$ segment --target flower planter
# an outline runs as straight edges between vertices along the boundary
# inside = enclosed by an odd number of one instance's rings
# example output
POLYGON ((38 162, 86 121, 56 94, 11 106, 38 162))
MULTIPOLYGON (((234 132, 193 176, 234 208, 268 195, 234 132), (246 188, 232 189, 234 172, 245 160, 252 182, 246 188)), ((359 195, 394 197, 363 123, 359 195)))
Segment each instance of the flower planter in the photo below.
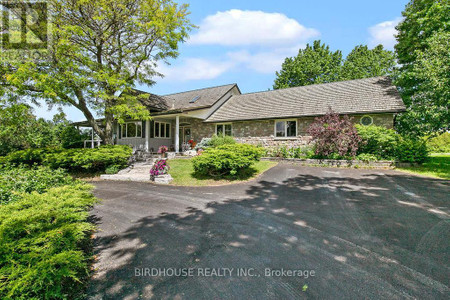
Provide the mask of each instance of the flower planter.
POLYGON ((167 174, 163 175, 151 176, 151 180, 158 184, 170 184, 173 179, 171 175, 170 174, 167 174))

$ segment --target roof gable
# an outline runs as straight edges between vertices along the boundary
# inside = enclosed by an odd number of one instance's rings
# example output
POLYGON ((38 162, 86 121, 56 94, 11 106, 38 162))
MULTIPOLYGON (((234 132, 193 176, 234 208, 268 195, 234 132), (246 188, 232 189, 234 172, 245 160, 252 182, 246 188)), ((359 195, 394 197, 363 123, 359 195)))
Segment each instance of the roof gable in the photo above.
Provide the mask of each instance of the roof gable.
POLYGON ((228 84, 226 85, 200 89, 177 93, 164 95, 165 96, 159 96, 141 91, 135 90, 136 93, 143 94, 149 94, 149 98, 141 99, 140 101, 151 110, 162 112, 164 111, 181 110, 187 110, 211 107, 232 89, 237 85, 235 84, 228 84))

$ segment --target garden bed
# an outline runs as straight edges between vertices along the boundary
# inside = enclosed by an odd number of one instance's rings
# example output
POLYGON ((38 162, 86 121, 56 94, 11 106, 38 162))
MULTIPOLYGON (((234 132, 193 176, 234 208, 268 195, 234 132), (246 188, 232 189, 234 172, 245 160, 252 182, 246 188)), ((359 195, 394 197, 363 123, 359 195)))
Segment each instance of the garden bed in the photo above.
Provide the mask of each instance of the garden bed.
POLYGON ((322 159, 311 159, 289 158, 270 157, 266 157, 260 159, 263 161, 282 161, 294 163, 307 166, 312 166, 335 167, 360 168, 386 169, 395 169, 395 161, 372 161, 350 160, 344 160, 322 159))

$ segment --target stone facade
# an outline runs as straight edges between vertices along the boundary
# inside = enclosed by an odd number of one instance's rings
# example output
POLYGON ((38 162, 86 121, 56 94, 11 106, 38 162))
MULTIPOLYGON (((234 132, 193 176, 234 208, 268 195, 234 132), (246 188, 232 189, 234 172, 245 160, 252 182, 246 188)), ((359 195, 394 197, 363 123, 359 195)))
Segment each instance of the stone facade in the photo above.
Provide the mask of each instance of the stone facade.
MULTIPOLYGON (((275 120, 263 120, 245 121, 231 122, 233 135, 238 142, 259 145, 268 148, 277 148, 283 146, 290 147, 298 147, 306 145, 311 140, 306 131, 309 125, 314 121, 315 117, 306 117, 304 118, 297 118, 297 137, 293 138, 275 138, 274 134, 275 128, 275 120)), ((204 123, 200 120, 193 120, 190 122, 192 130, 193 138, 196 142, 200 142, 202 138, 211 137, 215 132, 216 123, 204 123)), ((373 118, 373 124, 379 126, 383 126, 387 128, 393 128, 394 120, 394 114, 367 114, 373 118)), ((367 115, 352 115, 353 123, 359 124, 362 117, 367 115)))
MULTIPOLYGON (((232 131, 233 135, 238 142, 262 146, 268 148, 278 148, 284 146, 289 148, 307 145, 311 138, 307 134, 307 127, 314 121, 314 117, 305 117, 303 118, 297 118, 297 137, 291 138, 274 138, 275 124, 275 120, 262 120, 246 121, 230 122, 225 124, 232 124, 232 131)), ((187 118, 182 122, 191 127, 191 131, 192 139, 198 143, 204 138, 208 138, 215 134, 216 130, 216 123, 204 123, 202 119, 187 118)), ((163 120, 171 124, 171 139, 160 139, 150 138, 149 144, 151 151, 156 152, 161 145, 165 145, 173 149, 175 133, 175 122, 172 120, 163 120)), ((367 114, 373 118, 373 125, 383 126, 387 128, 393 128, 394 120, 394 114, 367 114)), ((145 138, 137 138, 135 139, 119 139, 116 143, 121 144, 132 145, 135 149, 144 148, 145 142, 145 138)), ((364 115, 352 115, 354 124, 359 124, 361 119, 364 115)))

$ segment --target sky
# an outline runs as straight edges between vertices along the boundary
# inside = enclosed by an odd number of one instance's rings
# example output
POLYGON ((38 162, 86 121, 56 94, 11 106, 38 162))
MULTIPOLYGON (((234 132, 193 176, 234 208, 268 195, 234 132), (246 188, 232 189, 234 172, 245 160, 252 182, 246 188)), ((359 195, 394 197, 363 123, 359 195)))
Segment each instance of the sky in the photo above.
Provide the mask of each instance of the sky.
MULTIPOLYGON (((300 48, 304 48, 306 44, 318 39, 330 46, 331 50, 342 50, 344 57, 357 45, 365 44, 371 47, 382 44, 388 49, 393 50, 395 29, 396 24, 401 20, 401 14, 408 0, 379 0, 375 1, 363 0, 279 0, 275 1, 249 0, 185 0, 178 3, 186 3, 190 5, 190 22, 200 27, 190 32, 190 38, 180 46, 180 54, 178 58, 170 61, 170 66, 162 63, 158 67, 158 71, 164 74, 165 78, 155 78, 156 84, 150 87, 142 86, 136 87, 145 91, 161 95, 232 83, 237 83, 243 93, 264 91, 272 88, 276 71, 281 69, 281 65, 285 58, 295 56, 300 48)), ((74 108, 63 109, 69 120, 80 121, 85 119, 81 112, 74 108)), ((49 110, 43 105, 35 109, 36 116, 51 119, 57 109, 49 110)))

